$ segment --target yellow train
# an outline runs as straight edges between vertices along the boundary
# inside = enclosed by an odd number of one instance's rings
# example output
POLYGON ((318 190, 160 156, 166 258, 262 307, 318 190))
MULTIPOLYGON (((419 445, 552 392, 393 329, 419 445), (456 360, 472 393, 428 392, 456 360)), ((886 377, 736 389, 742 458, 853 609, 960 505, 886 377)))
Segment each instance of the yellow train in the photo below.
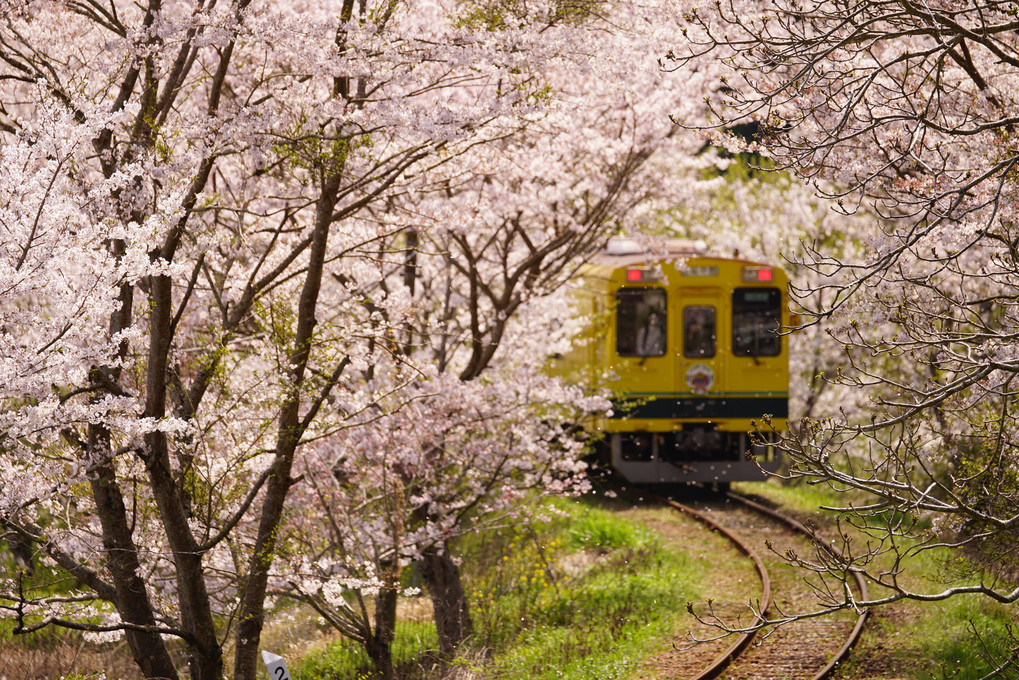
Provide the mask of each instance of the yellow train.
POLYGON ((609 387, 613 396, 613 412, 586 424, 587 430, 601 434, 600 447, 617 472, 633 483, 671 483, 694 482, 723 486, 732 481, 763 479, 762 470, 744 454, 751 449, 763 469, 775 470, 781 463, 772 445, 751 443, 752 420, 767 420, 775 430, 785 429, 788 412, 788 337, 778 331, 790 325, 786 272, 770 264, 710 256, 697 243, 675 240, 653 255, 631 240, 615 239, 583 271, 577 292, 580 311, 592 320, 583 342, 556 363, 563 374, 583 375, 589 384, 609 387))

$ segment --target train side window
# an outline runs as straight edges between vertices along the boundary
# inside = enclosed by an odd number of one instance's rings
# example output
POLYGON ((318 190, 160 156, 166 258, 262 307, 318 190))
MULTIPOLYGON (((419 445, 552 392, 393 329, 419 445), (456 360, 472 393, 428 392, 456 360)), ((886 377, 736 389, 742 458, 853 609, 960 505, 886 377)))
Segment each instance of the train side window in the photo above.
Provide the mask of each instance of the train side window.
POLYGON ((781 294, 778 288, 738 288, 733 291, 732 313, 733 317, 733 351, 735 355, 750 356, 778 356, 781 350, 781 341, 779 333, 781 314, 781 294))
POLYGON ((698 358, 707 358, 714 357, 716 353, 716 309, 711 306, 686 306, 683 311, 683 326, 684 330, 683 353, 685 357, 698 358))
POLYGON ((661 356, 665 354, 667 338, 666 295, 665 290, 658 288, 622 288, 617 293, 616 326, 617 352, 620 356, 661 356))

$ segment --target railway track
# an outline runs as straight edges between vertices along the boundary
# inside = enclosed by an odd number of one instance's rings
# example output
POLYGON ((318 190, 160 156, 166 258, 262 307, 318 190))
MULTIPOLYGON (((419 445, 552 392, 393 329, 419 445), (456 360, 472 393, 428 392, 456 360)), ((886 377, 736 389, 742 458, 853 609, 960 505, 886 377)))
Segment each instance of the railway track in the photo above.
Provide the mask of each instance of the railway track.
MULTIPOLYGON (((718 678, 733 680, 821 680, 829 676, 849 652, 861 633, 866 616, 865 612, 845 612, 798 621, 767 631, 733 636, 684 648, 656 667, 651 674, 660 679, 707 680, 718 678)), ((760 583, 760 590, 752 598, 756 610, 767 614, 807 612, 817 608, 816 591, 804 579, 803 571, 790 566, 780 555, 791 549, 802 555, 810 555, 813 550, 809 531, 793 519, 737 494, 729 494, 723 499, 711 502, 682 503, 669 499, 658 499, 726 537, 736 549, 752 561, 760 583), (766 547, 769 540, 774 549, 766 547)), ((742 626, 755 623, 745 599, 742 603, 742 626)), ((718 637, 718 630, 703 626, 693 633, 699 637, 718 637)), ((866 585, 860 577, 856 579, 857 596, 866 600, 866 585)), ((733 607, 718 604, 715 612, 732 618, 733 607)))

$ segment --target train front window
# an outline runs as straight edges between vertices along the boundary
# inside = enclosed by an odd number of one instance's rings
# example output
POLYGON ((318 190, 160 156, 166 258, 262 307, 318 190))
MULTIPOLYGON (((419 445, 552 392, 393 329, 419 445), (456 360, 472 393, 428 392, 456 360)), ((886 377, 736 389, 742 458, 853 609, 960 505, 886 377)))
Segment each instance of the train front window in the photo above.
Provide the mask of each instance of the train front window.
POLYGON ((667 337, 666 294, 664 290, 659 288, 622 288, 617 293, 617 328, 617 353, 621 356, 661 356, 665 354, 667 337))
POLYGON ((781 294, 778 288, 738 288, 733 291, 732 313, 733 317, 733 354, 744 356, 778 356, 781 350, 781 342, 779 333, 781 314, 781 294))
POLYGON ((714 357, 716 353, 716 309, 711 306, 688 306, 683 309, 683 353, 685 357, 696 358, 707 358, 714 357))

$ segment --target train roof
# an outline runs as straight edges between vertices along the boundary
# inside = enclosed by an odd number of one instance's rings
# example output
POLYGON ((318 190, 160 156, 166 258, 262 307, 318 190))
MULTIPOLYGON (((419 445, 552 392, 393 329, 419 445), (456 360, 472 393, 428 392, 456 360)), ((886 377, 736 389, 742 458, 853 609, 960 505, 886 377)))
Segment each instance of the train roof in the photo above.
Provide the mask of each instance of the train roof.
POLYGON ((630 238, 615 237, 610 239, 602 252, 608 255, 627 255, 638 254, 645 255, 649 253, 679 254, 684 255, 705 254, 707 246, 704 241, 698 240, 673 238, 646 244, 630 238))
POLYGON ((709 252, 705 241, 676 238, 645 242, 623 237, 614 237, 590 260, 590 264, 616 267, 643 264, 650 262, 660 262, 693 258, 705 258, 740 261, 752 264, 767 264, 739 257, 737 253, 731 257, 709 252))

